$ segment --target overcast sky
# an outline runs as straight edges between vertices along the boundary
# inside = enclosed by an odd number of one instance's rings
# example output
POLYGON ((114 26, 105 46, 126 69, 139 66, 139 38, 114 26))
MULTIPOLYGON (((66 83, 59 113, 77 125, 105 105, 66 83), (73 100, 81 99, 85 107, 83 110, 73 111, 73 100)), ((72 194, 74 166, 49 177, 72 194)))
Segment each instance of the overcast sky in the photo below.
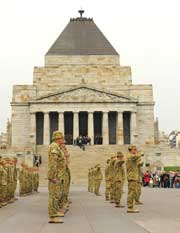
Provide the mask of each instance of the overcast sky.
POLYGON ((81 6, 85 11, 85 16, 92 17, 97 25, 120 54, 120 59, 121 65, 127 65, 132 66, 133 82, 143 84, 153 84, 154 89, 155 111, 155 117, 159 117, 160 127, 161 130, 168 132, 174 129, 180 129, 180 25, 180 5, 179 0, 107 0, 42 0, 0 0, 0 104, 0 131, 5 130, 6 120, 11 114, 10 102, 12 97, 12 86, 15 84, 32 84, 34 66, 44 66, 44 55, 57 37, 61 32, 69 21, 70 17, 76 17, 81 6))

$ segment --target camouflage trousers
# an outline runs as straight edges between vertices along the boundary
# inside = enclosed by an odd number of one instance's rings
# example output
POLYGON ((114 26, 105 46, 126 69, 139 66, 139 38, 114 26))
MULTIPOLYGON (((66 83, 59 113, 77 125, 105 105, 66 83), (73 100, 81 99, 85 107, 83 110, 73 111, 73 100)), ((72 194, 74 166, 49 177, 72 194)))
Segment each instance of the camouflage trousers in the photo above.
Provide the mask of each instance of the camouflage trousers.
POLYGON ((27 193, 26 192, 26 188, 24 183, 22 182, 20 182, 20 191, 19 189, 20 195, 27 193))
POLYGON ((100 186, 101 184, 101 180, 96 180, 94 183, 94 193, 97 195, 99 195, 100 186))
POLYGON ((133 208, 135 199, 136 199, 137 193, 136 195, 137 187, 137 181, 128 181, 128 189, 127 204, 128 208, 133 208))
POLYGON ((111 180, 110 183, 110 200, 113 201, 115 200, 115 184, 114 180, 111 180))
POLYGON ((123 191, 123 182, 119 181, 116 181, 115 184, 115 200, 116 204, 120 204, 121 199, 123 191))
POLYGON ((106 180, 105 194, 106 199, 110 199, 110 181, 108 180, 106 180))
POLYGON ((141 182, 137 182, 136 191, 136 196, 135 201, 138 202, 140 201, 141 192, 142 184, 141 182))
POLYGON ((90 180, 90 192, 94 193, 92 192, 94 192, 94 181, 92 180, 90 180))
POLYGON ((5 191, 5 187, 6 186, 2 185, 0 187, 0 204, 4 202, 5 200, 5 193, 4 195, 5 191))
POLYGON ((90 191, 91 187, 90 189, 91 184, 91 180, 89 178, 88 181, 88 192, 90 192, 90 191))
POLYGON ((65 188, 64 180, 60 180, 59 182, 61 182, 57 185, 57 189, 58 201, 58 209, 59 211, 62 207, 63 208, 65 201, 66 197, 65 188))
POLYGON ((48 186, 49 194, 48 207, 49 217, 53 217, 57 216, 57 213, 59 209, 59 188, 57 184, 55 182, 55 184, 51 182, 49 182, 48 186))

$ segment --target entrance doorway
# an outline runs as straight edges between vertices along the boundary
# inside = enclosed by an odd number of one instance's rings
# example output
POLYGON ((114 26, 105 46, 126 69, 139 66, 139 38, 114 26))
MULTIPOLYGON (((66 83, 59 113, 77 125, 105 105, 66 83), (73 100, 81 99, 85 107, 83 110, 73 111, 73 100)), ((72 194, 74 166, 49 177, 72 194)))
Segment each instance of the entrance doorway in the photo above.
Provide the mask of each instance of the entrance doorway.
POLYGON ((50 142, 52 142, 52 138, 53 132, 58 130, 58 113, 56 112, 50 112, 50 116, 49 114, 50 118, 50 142))
POLYGON ((103 117, 102 112, 94 112, 94 116, 93 114, 94 118, 94 144, 101 144, 103 143, 102 130, 102 121, 103 117))
POLYGON ((71 145, 73 144, 73 113, 71 112, 65 112, 64 115, 64 132, 66 143, 66 144, 71 145))
POLYGON ((123 122, 124 138, 124 144, 129 144, 131 143, 131 139, 130 126, 131 113, 129 112, 124 112, 123 115, 123 122))
POLYGON ((117 138, 117 132, 116 134, 117 126, 117 112, 109 112, 108 117, 109 133, 109 144, 116 144, 117 138))
POLYGON ((44 114, 41 112, 37 112, 36 115, 36 144, 39 145, 43 145, 43 141, 44 127, 44 114))
POLYGON ((79 136, 88 136, 88 113, 86 112, 80 112, 79 115, 79 136))

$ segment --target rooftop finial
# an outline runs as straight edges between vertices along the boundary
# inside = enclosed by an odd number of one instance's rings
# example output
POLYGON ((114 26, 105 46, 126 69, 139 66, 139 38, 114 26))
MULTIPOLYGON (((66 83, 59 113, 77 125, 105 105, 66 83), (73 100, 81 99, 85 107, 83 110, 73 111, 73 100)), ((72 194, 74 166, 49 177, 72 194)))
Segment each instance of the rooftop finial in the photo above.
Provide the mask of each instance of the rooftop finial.
POLYGON ((81 19, 82 17, 82 16, 85 11, 81 9, 78 11, 80 14, 81 19))

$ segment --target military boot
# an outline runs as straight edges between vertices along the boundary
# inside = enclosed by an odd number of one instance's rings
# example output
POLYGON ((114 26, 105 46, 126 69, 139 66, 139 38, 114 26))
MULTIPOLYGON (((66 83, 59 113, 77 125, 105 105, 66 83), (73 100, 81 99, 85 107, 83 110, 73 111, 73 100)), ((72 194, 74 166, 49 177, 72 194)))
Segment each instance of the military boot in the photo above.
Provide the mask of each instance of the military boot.
POLYGON ((140 201, 136 201, 135 204, 136 205, 142 205, 144 204, 140 201))
POLYGON ((48 223, 64 223, 62 219, 55 217, 49 217, 49 219, 48 223))
POLYGON ((124 208, 126 206, 119 204, 121 203, 116 203, 115 207, 118 208, 124 208))
POLYGON ((139 213, 139 210, 131 208, 128 208, 127 211, 127 213, 139 213))

